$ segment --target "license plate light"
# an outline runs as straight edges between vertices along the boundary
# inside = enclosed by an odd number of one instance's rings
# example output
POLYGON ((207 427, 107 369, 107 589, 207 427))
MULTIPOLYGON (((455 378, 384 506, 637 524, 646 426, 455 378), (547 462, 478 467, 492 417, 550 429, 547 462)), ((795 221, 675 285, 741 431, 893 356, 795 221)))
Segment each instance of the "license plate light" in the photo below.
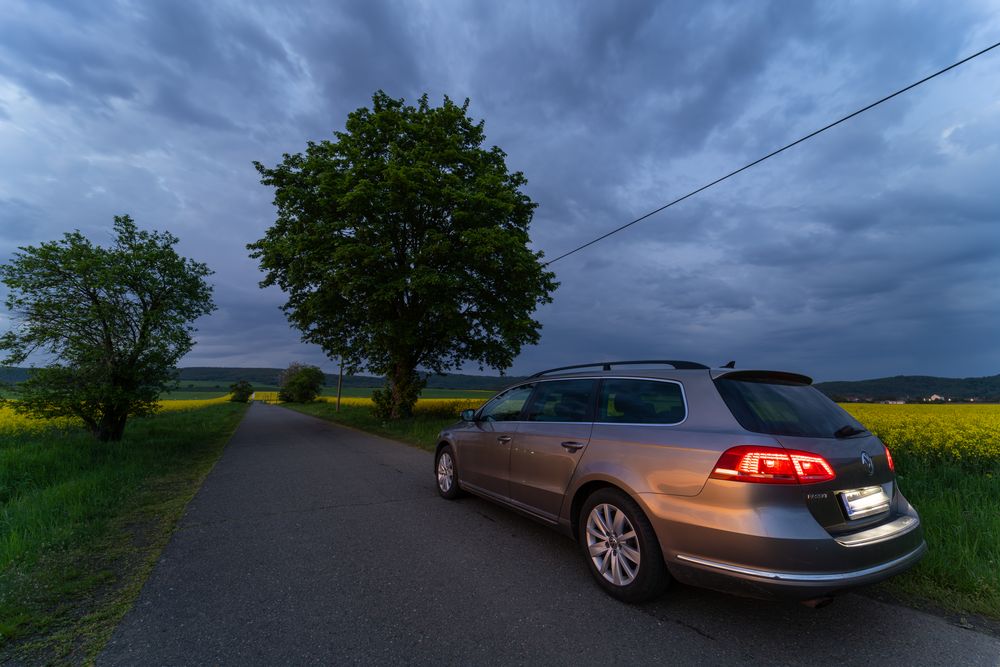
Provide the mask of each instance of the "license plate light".
POLYGON ((884 512, 889 509, 890 499, 881 485, 841 491, 838 494, 846 515, 849 520, 859 519, 884 512))

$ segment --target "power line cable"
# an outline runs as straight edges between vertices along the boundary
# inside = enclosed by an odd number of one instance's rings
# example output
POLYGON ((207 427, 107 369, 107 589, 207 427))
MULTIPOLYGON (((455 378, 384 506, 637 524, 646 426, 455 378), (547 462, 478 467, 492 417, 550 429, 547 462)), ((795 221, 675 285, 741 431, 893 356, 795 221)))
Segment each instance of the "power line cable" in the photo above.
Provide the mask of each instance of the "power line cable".
POLYGON ((556 262, 628 228, 644 220, 750 168, 772 157, 881 104, 986 53, 999 46, 999 41, 940 70, 890 94, 792 142, 672 201, 565 253, 547 262, 543 266, 547 267, 556 262))

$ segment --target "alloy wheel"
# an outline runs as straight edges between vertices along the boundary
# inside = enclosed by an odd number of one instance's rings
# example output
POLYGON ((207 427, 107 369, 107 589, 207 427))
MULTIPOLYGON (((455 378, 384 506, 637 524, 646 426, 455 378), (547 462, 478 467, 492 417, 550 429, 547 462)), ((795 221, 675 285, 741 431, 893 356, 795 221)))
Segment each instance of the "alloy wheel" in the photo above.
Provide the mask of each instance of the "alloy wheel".
POLYGON ((454 484, 454 463, 450 452, 444 451, 439 458, 437 466, 437 477, 439 487, 443 493, 448 493, 454 484))
POLYGON ((598 572, 609 582, 617 586, 625 586, 633 582, 638 574, 641 557, 638 537, 632 524, 622 510, 612 504, 597 504, 590 512, 587 520, 586 533, 587 544, 590 557, 598 572))

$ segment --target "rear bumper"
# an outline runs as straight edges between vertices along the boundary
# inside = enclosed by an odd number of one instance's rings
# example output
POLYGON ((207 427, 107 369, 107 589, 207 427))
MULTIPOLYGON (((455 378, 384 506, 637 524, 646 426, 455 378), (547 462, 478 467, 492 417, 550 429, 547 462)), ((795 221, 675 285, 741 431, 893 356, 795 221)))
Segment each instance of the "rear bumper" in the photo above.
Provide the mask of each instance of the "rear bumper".
POLYGON ((676 555, 677 560, 670 569, 674 576, 687 583, 730 592, 754 594, 765 597, 806 599, 828 595, 847 589, 878 582, 908 569, 921 559, 927 550, 926 542, 921 541, 920 545, 912 551, 888 562, 862 569, 843 572, 791 572, 757 569, 681 554, 676 555))
POLYGON ((805 506, 797 507, 786 502, 768 502, 767 496, 748 499, 739 510, 730 503, 722 506, 696 497, 685 498, 658 494, 637 494, 658 537, 665 561, 672 575, 681 582, 727 592, 764 598, 804 599, 827 596, 846 589, 874 583, 903 572, 919 561, 927 549, 918 515, 899 493, 894 500, 891 518, 847 534, 832 535, 821 526, 805 506))

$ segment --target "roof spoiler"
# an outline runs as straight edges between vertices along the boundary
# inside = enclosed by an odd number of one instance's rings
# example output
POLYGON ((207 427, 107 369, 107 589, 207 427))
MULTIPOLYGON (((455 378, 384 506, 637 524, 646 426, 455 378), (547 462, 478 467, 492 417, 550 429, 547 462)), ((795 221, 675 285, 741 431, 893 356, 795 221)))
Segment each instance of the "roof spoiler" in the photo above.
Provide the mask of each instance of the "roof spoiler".
POLYGON ((739 370, 717 369, 712 372, 713 379, 723 378, 734 380, 752 382, 764 382, 780 384, 801 385, 811 385, 813 381, 811 377, 800 374, 782 371, 760 370, 739 370))

